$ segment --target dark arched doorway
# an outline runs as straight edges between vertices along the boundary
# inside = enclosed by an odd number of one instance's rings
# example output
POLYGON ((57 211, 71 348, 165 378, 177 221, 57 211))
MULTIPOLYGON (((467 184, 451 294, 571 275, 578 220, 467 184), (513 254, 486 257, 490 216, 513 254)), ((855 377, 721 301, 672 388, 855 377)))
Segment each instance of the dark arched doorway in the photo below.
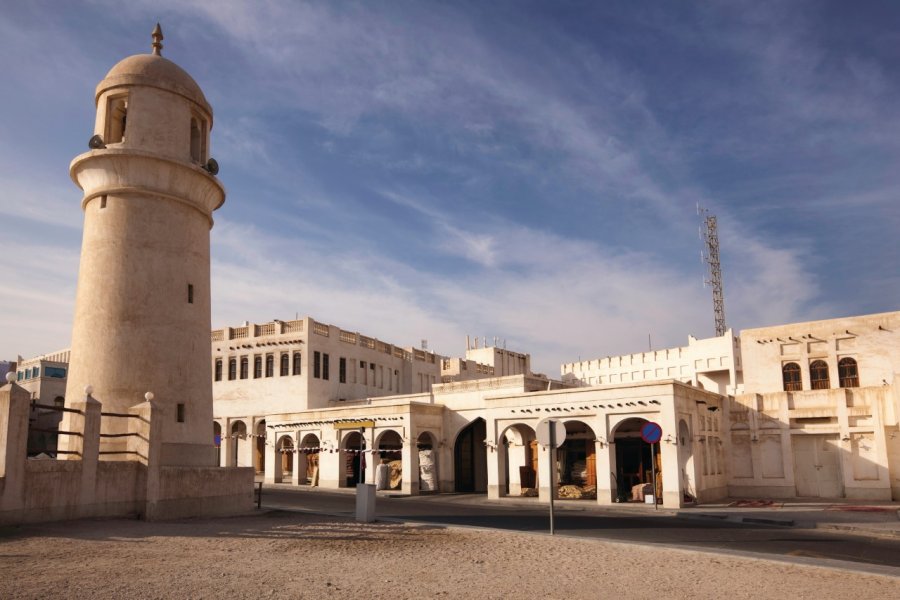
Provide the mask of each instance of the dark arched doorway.
POLYGON ((454 464, 455 488, 456 492, 487 493, 487 454, 484 442, 486 437, 486 424, 483 418, 477 418, 458 433, 454 447, 454 464))
POLYGON ((349 431, 345 436, 342 442, 341 449, 341 465, 344 471, 344 477, 341 479, 342 487, 353 487, 360 483, 365 483, 365 472, 367 465, 366 463, 365 452, 366 447, 364 438, 359 431, 349 431))
MULTIPOLYGON (((652 494, 652 473, 654 456, 651 455, 651 445, 643 441, 640 431, 642 426, 649 421, 641 418, 631 418, 622 422, 616 429, 614 435, 616 463, 617 500, 643 502, 645 494, 652 494)), ((659 444, 656 444, 655 458, 657 465, 657 482, 659 495, 662 495, 662 477, 659 460, 660 453, 659 444)))

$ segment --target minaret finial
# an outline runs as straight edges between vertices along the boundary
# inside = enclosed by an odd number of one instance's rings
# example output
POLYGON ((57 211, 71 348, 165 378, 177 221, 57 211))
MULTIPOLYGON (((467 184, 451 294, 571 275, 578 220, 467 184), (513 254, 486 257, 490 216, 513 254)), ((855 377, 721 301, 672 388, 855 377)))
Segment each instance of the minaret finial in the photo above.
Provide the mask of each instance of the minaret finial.
POLYGON ((153 55, 161 56, 161 51, 163 47, 162 41, 164 38, 161 27, 159 23, 157 23, 151 35, 153 42, 151 45, 153 55))

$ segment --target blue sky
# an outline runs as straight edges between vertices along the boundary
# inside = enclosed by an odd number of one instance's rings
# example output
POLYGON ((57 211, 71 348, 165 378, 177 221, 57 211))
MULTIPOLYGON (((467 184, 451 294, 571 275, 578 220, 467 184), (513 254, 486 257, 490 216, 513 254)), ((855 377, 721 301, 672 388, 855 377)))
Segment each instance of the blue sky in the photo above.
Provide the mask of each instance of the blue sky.
POLYGON ((417 345, 424 337, 439 354, 460 355, 467 335, 505 338, 508 348, 531 352, 535 368, 556 375, 561 362, 640 350, 685 344, 687 336, 709 337, 714 332, 710 289, 704 287, 695 205, 699 202, 719 217, 728 325, 739 328, 898 309, 900 293, 900 4, 888 1, 698 2, 247 2, 171 0, 148 2, 0 2, 0 49, 4 82, 0 91, 0 226, 5 259, 0 267, 0 358, 35 355, 69 345, 82 221, 79 191, 67 177, 69 160, 84 151, 94 123, 93 88, 120 58, 149 51, 150 30, 159 19, 165 34, 163 54, 193 74, 216 111, 211 150, 229 194, 212 230, 213 326, 307 315, 401 345, 417 345))

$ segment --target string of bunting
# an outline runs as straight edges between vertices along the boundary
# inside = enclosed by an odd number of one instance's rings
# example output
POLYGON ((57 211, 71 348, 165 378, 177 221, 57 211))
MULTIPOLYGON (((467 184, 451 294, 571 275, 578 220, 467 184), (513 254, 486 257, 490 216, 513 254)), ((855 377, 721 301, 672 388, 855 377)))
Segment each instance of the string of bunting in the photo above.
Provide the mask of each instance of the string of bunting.
POLYGON ((342 418, 327 420, 301 422, 279 423, 275 425, 266 425, 270 429, 276 429, 304 427, 319 425, 333 425, 336 423, 353 423, 371 421, 403 421, 404 417, 384 417, 342 418))
MULTIPOLYGON (((390 449, 375 449, 371 450, 365 449, 347 449, 343 451, 350 454, 369 453, 373 455, 378 454, 402 454, 402 450, 390 449)), ((315 448, 292 448, 280 449, 279 452, 283 454, 296 454, 300 453, 307 454, 311 454, 325 452, 326 449, 317 447, 315 448)), ((330 453, 340 452, 341 450, 331 449, 326 451, 330 453)))

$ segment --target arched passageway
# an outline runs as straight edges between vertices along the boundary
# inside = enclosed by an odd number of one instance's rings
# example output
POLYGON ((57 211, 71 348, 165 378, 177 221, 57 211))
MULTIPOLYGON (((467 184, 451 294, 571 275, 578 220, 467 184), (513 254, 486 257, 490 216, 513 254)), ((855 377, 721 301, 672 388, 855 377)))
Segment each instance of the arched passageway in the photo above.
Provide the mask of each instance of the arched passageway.
POLYGON ((630 418, 619 424, 615 431, 613 438, 615 446, 615 474, 617 489, 616 500, 622 502, 643 502, 646 495, 652 494, 652 481, 653 461, 656 460, 657 483, 659 496, 662 494, 662 476, 659 444, 655 444, 655 454, 651 457, 651 445, 643 441, 640 432, 642 426, 649 421, 642 418, 630 418))
POLYGON ((281 468, 276 468, 275 479, 276 482, 281 482, 288 478, 293 474, 295 450, 293 440, 289 435, 284 435, 276 442, 276 466, 281 468))
POLYGON ((681 418, 678 428, 678 437, 677 439, 680 471, 682 481, 684 500, 686 502, 695 502, 697 497, 695 465, 693 455, 693 445, 689 426, 685 420, 681 418))
POLYGON ((364 437, 359 431, 347 431, 344 436, 341 445, 341 465, 344 476, 340 479, 341 487, 352 487, 360 483, 365 483, 365 471, 367 467, 365 452, 366 446, 364 437))
POLYGON ((214 421, 213 426, 213 439, 215 448, 216 456, 216 466, 222 466, 221 455, 221 448, 222 428, 220 423, 214 421))
POLYGON ((486 425, 485 420, 479 417, 461 430, 457 436, 454 446, 454 463, 455 491, 460 492, 486 493, 487 489, 487 454, 484 442, 486 438, 486 425))
POLYGON ((245 462, 248 456, 246 450, 249 443, 246 424, 242 421, 237 421, 232 424, 231 433, 231 464, 235 466, 251 466, 245 462))
POLYGON ((318 437, 313 434, 307 434, 303 438, 299 446, 297 456, 297 475, 296 479, 298 484, 305 485, 318 486, 319 478, 319 462, 320 442, 318 437))
POLYGON ((434 435, 429 432, 422 432, 417 439, 417 446, 419 470, 419 488, 420 492, 435 492, 439 490, 438 479, 437 445, 434 435))
POLYGON ((559 494, 560 498, 581 499, 595 499, 597 488, 595 442, 596 437, 591 427, 580 421, 569 421, 565 423, 566 433, 566 439, 557 449, 557 471, 559 475, 559 494))
POLYGON ((375 444, 376 451, 374 455, 380 463, 376 468, 376 489, 400 489, 403 475, 402 452, 402 439, 396 431, 388 430, 379 436, 375 444))
POLYGON ((500 458, 502 467, 501 474, 504 478, 501 484, 501 493, 505 495, 520 496, 537 496, 538 460, 538 453, 535 432, 530 426, 523 424, 516 424, 507 428, 500 437, 500 458))
POLYGON ((266 422, 264 418, 258 422, 256 427, 255 448, 255 456, 254 465, 258 473, 261 473, 265 471, 265 457, 266 435, 266 422))

